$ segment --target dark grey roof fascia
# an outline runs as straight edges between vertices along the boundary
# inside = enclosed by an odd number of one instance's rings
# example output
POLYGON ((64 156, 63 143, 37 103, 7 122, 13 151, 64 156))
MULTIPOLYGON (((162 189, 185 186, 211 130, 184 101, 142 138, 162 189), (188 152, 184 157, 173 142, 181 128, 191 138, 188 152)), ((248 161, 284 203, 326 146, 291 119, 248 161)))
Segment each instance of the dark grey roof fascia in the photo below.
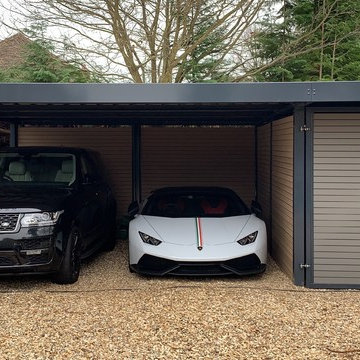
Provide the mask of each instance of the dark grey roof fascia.
POLYGON ((242 83, 236 84, 232 83, 210 84, 33 84, 2 84, 0 86, 0 103, 36 103, 40 104, 73 103, 87 104, 92 103, 100 104, 109 103, 113 104, 128 103, 223 103, 270 103, 293 102, 306 102, 311 101, 311 83, 242 83))
POLYGON ((312 102, 360 102, 360 82, 355 81, 353 82, 314 82, 312 86, 312 102))
POLYGON ((191 84, 68 84, 50 83, 46 84, 30 83, 10 83, 0 83, 0 103, 37 104, 120 104, 143 103, 143 104, 190 103, 194 104, 199 103, 299 103, 337 101, 360 101, 360 82, 294 82, 292 83, 241 83, 191 84))

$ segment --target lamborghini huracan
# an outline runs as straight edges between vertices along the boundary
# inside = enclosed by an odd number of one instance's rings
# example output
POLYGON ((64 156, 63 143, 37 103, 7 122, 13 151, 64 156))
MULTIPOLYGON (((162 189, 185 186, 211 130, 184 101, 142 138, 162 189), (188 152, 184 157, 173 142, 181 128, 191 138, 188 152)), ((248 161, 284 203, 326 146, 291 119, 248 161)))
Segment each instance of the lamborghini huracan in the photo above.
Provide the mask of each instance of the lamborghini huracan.
POLYGON ((129 208, 129 215, 134 218, 129 223, 129 265, 130 271, 150 275, 227 275, 231 274, 240 275, 247 275, 261 273, 266 270, 267 248, 267 239, 265 223, 256 215, 258 207, 254 206, 253 211, 248 208, 235 192, 229 189, 217 187, 173 187, 156 190, 140 205, 136 202, 132 203, 129 208))

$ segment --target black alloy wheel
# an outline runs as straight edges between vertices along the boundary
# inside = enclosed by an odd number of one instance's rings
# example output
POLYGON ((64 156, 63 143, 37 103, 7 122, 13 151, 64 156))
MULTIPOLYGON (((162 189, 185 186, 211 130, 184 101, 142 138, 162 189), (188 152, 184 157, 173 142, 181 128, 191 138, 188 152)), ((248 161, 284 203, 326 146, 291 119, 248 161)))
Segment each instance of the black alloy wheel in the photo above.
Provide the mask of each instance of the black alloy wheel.
POLYGON ((70 233, 66 249, 62 263, 60 268, 58 272, 54 275, 53 280, 55 283, 62 284, 70 284, 74 283, 78 280, 80 271, 81 263, 81 238, 80 233, 77 228, 73 228, 70 233))

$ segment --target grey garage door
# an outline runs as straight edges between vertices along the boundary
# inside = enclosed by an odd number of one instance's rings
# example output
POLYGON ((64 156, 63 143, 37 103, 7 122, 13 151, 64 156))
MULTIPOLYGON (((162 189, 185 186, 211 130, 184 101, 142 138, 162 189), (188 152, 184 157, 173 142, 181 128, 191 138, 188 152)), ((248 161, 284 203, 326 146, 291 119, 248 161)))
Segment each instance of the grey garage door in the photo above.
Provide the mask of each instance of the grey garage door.
POLYGON ((360 287, 360 114, 348 114, 332 113, 330 114, 315 114, 313 118, 313 135, 312 170, 313 186, 312 190, 313 204, 312 216, 313 234, 310 244, 313 255, 311 270, 310 285, 317 287, 360 287))

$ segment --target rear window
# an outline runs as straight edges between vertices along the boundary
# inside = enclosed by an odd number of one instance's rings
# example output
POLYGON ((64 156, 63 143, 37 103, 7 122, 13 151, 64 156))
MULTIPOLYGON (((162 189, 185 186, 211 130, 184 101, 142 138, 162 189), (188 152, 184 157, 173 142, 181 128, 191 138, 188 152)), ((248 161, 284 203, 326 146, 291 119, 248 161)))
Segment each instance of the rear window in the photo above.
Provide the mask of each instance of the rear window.
POLYGON ((11 185, 22 184, 37 185, 35 184, 63 185, 67 186, 72 184, 76 179, 76 163, 74 154, 62 153, 29 153, 15 152, 13 153, 0 153, 0 180, 2 185, 11 184, 11 185))
POLYGON ((177 218, 178 217, 224 217, 244 215, 249 214, 249 211, 245 204, 236 196, 231 196, 231 194, 223 193, 207 193, 201 192, 199 193, 154 194, 150 197, 142 212, 143 215, 177 218))

